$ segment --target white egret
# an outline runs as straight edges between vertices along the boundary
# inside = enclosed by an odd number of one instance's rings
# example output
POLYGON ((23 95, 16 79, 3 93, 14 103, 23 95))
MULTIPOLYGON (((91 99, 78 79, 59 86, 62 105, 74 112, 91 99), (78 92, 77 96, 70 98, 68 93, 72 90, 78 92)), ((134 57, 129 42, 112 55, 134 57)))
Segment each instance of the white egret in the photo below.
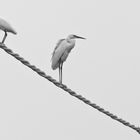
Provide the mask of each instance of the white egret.
POLYGON ((4 31, 5 33, 5 34, 1 43, 5 43, 4 42, 7 36, 7 32, 10 32, 14 34, 18 34, 17 33, 13 28, 8 22, 1 18, 0 19, 0 29, 4 31))
POLYGON ((76 38, 79 39, 77 38, 81 39, 85 39, 85 38, 75 35, 70 35, 65 39, 60 39, 57 44, 53 52, 52 57, 52 69, 55 70, 58 68, 59 68, 59 81, 62 85, 62 70, 63 62, 66 61, 67 58, 72 49, 74 48, 75 44, 75 40, 76 38))

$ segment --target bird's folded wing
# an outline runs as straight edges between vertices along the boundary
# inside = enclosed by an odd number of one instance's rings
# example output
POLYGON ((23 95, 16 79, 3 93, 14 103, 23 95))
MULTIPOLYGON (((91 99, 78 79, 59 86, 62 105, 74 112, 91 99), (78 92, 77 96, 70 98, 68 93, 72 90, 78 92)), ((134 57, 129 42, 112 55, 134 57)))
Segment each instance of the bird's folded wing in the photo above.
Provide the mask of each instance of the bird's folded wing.
POLYGON ((59 65, 59 61, 61 57, 67 48, 63 43, 57 47, 57 50, 56 48, 54 54, 53 52, 52 61, 52 68, 53 70, 57 69, 59 65))
POLYGON ((18 34, 17 33, 13 28, 8 22, 1 18, 0 19, 0 29, 2 29, 4 31, 10 32, 14 34, 18 34))

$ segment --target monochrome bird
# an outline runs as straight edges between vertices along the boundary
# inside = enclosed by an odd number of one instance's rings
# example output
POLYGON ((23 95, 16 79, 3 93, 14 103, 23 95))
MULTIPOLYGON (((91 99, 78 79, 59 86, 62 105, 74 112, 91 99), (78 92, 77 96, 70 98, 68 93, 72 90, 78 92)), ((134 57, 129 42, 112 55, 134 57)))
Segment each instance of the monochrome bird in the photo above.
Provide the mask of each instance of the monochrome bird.
POLYGON ((14 29, 8 22, 1 18, 0 19, 0 29, 4 31, 5 33, 4 37, 3 38, 1 43, 5 43, 4 42, 7 36, 7 32, 14 33, 12 34, 17 34, 17 33, 14 29))
POLYGON ((62 85, 62 70, 63 62, 66 61, 67 58, 72 49, 74 48, 75 44, 75 39, 84 39, 86 38, 75 35, 71 34, 73 35, 69 35, 66 39, 60 39, 56 45, 56 46, 53 52, 52 57, 52 64, 51 66, 53 70, 57 70, 55 69, 59 68, 59 81, 62 85))

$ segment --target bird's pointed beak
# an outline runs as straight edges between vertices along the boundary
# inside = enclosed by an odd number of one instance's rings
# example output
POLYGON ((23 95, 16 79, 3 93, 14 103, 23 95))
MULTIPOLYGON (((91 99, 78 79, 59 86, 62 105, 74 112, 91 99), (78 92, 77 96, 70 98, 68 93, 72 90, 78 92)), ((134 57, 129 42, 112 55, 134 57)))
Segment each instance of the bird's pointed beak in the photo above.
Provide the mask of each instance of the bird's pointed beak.
POLYGON ((86 38, 75 35, 74 36, 76 38, 83 39, 87 39, 86 38))

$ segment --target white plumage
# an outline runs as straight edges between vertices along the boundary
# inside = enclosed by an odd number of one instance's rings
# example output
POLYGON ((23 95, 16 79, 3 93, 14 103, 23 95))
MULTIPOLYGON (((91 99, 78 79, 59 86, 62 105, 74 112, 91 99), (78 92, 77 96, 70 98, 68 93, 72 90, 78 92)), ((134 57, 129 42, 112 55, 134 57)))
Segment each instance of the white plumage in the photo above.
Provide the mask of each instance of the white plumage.
POLYGON ((67 58, 72 49, 74 48, 75 44, 75 40, 76 38, 85 39, 85 38, 77 36, 78 35, 70 35, 65 39, 63 39, 59 40, 53 52, 52 57, 52 65, 51 65, 53 70, 57 69, 58 67, 59 69, 59 82, 62 83, 62 70, 63 62, 66 61, 67 58))
POLYGON ((7 32, 14 33, 12 34, 17 34, 17 33, 14 29, 8 22, 1 18, 0 19, 0 29, 4 31, 5 33, 4 37, 3 38, 2 42, 3 44, 7 36, 7 32))

